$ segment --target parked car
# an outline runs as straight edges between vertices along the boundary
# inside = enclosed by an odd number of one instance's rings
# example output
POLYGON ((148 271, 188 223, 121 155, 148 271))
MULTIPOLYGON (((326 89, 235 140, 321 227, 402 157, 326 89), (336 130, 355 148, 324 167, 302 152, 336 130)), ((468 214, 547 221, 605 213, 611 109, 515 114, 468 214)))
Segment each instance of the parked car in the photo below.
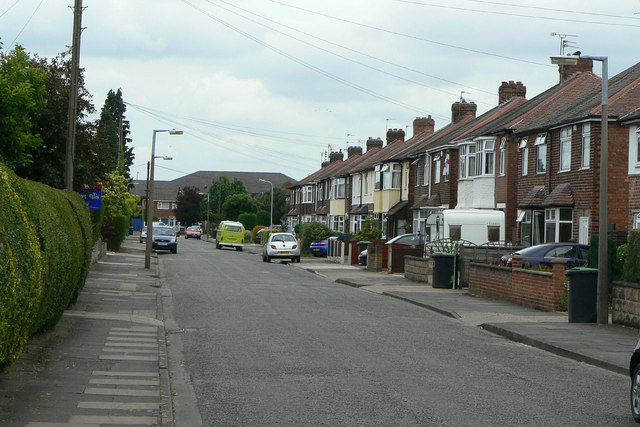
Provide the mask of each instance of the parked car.
MULTIPOLYGON (((265 230, 269 230, 269 228, 265 228, 258 230, 256 234, 256 244, 262 244, 263 236, 263 234, 265 230)), ((278 232, 282 231, 282 226, 280 225, 274 225, 272 229, 271 228, 271 232, 278 232)), ((295 235, 293 232, 292 235, 293 233, 295 237, 295 235)))
POLYGON ((631 379, 630 400, 632 416, 636 422, 640 423, 640 339, 636 345, 631 358, 629 368, 629 372, 631 379))
POLYGON ((315 240, 313 241, 312 241, 309 248, 312 254, 317 257, 318 256, 327 256, 328 241, 326 240, 315 240))
POLYGON ((221 221, 218 227, 216 237, 216 248, 221 249, 224 247, 229 247, 234 248, 238 251, 242 251, 244 242, 244 227, 242 223, 233 221, 221 221))
POLYGON ((517 254, 523 257, 523 265, 528 264, 532 267, 543 265, 552 266, 552 259, 561 258, 567 258, 567 268, 584 266, 587 262, 587 256, 589 249, 588 245, 573 243, 545 243, 536 245, 514 252, 513 254, 502 256, 501 260, 503 265, 511 266, 513 255, 517 254))
POLYGON ((269 262, 273 259, 289 259, 293 262, 300 262, 300 246, 295 236, 291 233, 272 233, 263 247, 263 251, 262 258, 264 262, 269 262))
POLYGON ((404 234, 393 238, 384 244, 395 246, 408 247, 423 247, 425 242, 425 237, 421 234, 413 233, 415 234, 404 234))
POLYGON ((202 231, 199 226, 192 226, 187 228, 185 232, 185 239, 192 238, 201 239, 202 231))
POLYGON ((174 254, 177 253, 177 235, 173 227, 163 227, 161 226, 157 227, 153 226, 153 235, 152 248, 158 250, 167 250, 174 254))
POLYGON ((139 243, 143 243, 146 242, 147 232, 147 226, 143 226, 143 227, 141 230, 139 239, 139 243))

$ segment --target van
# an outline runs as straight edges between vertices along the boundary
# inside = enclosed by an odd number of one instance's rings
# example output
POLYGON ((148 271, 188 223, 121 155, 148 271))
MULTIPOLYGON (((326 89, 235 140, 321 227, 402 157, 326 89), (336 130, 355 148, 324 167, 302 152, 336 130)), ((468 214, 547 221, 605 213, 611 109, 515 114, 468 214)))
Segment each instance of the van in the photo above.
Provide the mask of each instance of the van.
POLYGON ((223 221, 219 224, 216 236, 216 248, 220 249, 225 246, 234 248, 238 251, 243 251, 244 235, 244 227, 242 223, 233 221, 223 221))
POLYGON ((444 237, 455 240, 466 240, 478 245, 490 242, 505 241, 505 221, 504 212, 498 210, 484 209, 449 209, 443 211, 444 237))

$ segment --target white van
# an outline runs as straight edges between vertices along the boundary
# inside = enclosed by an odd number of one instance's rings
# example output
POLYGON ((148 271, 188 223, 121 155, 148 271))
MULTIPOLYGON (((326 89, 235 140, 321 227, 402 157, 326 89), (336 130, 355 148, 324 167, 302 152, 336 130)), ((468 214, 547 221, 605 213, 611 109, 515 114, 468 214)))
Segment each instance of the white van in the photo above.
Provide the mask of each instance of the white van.
POLYGON ((505 240, 505 219, 504 212, 498 210, 484 209, 449 209, 443 211, 444 238, 453 239, 461 239, 469 241, 479 245, 484 243, 505 240))

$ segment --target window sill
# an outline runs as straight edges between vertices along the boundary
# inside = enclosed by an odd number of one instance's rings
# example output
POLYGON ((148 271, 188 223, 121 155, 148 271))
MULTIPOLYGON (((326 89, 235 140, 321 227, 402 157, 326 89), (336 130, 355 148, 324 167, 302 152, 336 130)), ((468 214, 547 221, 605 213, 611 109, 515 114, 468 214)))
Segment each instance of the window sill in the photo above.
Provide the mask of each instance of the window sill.
POLYGON ((558 174, 561 174, 571 172, 571 169, 566 169, 568 170, 560 170, 559 169, 558 174))

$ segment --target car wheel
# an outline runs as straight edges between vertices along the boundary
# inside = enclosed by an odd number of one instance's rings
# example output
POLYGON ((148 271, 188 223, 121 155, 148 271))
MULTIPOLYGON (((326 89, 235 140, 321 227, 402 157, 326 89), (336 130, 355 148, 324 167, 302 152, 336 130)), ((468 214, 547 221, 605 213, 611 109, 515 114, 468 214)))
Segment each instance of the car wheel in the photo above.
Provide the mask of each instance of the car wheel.
POLYGON ((241 251, 241 248, 239 247, 234 248, 237 250, 235 251, 241 251))
POLYGON ((299 257, 295 257, 293 261, 293 262, 300 263, 300 257, 298 256, 299 257))
POLYGON ((631 409, 633 417, 635 421, 640 423, 640 364, 637 364, 633 371, 631 387, 630 392, 630 397, 631 409))
POLYGON ((172 249, 171 252, 171 253, 176 254, 177 252, 177 247, 176 249, 172 249))
POLYGON ((267 262, 266 256, 262 255, 262 260, 263 262, 267 262))
POLYGON ((266 262, 270 263, 271 261, 271 257, 267 256, 266 258, 266 262))

